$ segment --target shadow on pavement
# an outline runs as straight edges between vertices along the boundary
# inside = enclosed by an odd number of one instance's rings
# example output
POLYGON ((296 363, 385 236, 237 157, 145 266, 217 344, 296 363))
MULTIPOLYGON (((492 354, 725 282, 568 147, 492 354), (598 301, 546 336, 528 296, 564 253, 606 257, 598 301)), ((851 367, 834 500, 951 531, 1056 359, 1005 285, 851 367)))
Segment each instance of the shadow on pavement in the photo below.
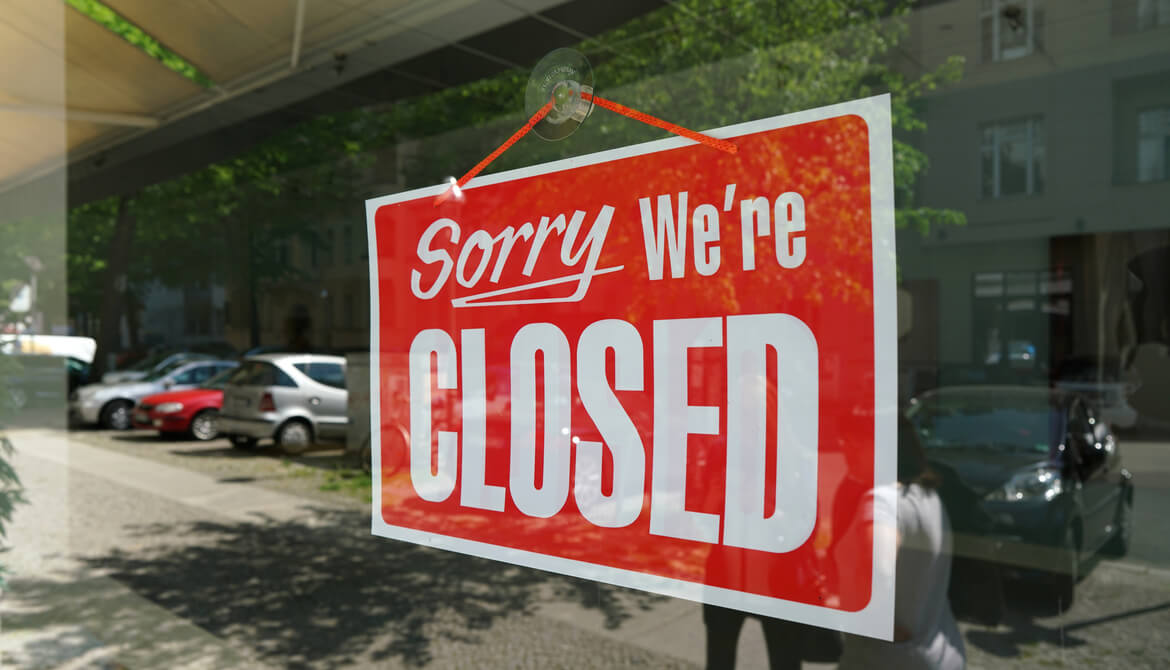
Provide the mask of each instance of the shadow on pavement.
POLYGON ((81 578, 68 581, 19 578, 12 583, 4 618, 6 640, 0 640, 5 662, 14 667, 39 668, 125 668, 117 661, 125 661, 132 667, 166 668, 199 662, 205 667, 240 668, 252 666, 235 649, 187 622, 167 615, 128 592, 115 581, 101 577, 81 578))
POLYGON ((1092 643, 1078 636, 1077 632, 1099 625, 1129 619, 1170 609, 1170 601, 1131 609, 1112 614, 1071 621, 1067 620, 1044 622, 1038 620, 1047 617, 1059 617, 1062 613, 1057 610, 1048 591, 1031 584, 1016 584, 1009 590, 1007 615, 1001 626, 996 629, 970 630, 966 636, 968 643, 976 646, 995 657, 1008 658, 1021 656, 1024 647, 1042 643, 1069 649, 1092 643))
POLYGON ((286 455, 273 443, 267 442, 248 449, 235 448, 223 442, 207 443, 191 440, 182 446, 170 449, 169 453, 176 456, 194 458, 222 458, 241 459, 261 457, 281 459, 293 463, 326 470, 349 469, 357 467, 354 454, 346 454, 342 446, 335 444, 324 444, 315 446, 305 453, 295 456, 286 455))
POLYGON ((974 645, 996 657, 1007 658, 1020 656, 1024 645, 1044 643, 1064 648, 1076 647, 1086 644, 1085 640, 1070 634, 1069 626, 1049 625, 1036 620, 1040 618, 1059 615, 1049 590, 1035 585, 1025 584, 1012 584, 1007 591, 1007 609, 1003 622, 996 629, 981 629, 969 631, 966 636, 968 643, 974 645))
MULTIPOLYGON (((473 642, 499 618, 530 612, 543 598, 574 599, 583 607, 600 610, 611 628, 618 626, 636 611, 662 598, 528 569, 370 536, 368 514, 318 508, 309 522, 262 519, 251 523, 204 522, 130 527, 150 548, 87 559, 87 563, 114 578, 144 598, 218 636, 228 636, 253 648, 262 658, 285 667, 334 666, 366 657, 376 661, 397 658, 409 666, 426 665, 443 642, 473 642)), ((83 616, 113 616, 95 604, 79 602, 78 606, 96 608, 83 616)))

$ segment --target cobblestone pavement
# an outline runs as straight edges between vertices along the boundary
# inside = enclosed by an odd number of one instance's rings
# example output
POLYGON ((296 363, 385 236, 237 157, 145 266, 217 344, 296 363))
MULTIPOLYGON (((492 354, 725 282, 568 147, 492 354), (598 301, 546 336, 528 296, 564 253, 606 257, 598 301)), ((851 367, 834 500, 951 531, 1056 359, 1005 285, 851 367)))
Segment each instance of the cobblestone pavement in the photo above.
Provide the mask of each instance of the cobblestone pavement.
MULTIPOLYGON (((19 469, 33 493, 33 503, 20 510, 4 562, 12 568, 12 583, 4 601, 0 652, 13 667, 52 668, 64 667, 541 668, 680 668, 701 666, 704 634, 697 605, 370 537, 367 502, 362 491, 322 491, 346 462, 340 450, 323 450, 287 460, 271 447, 242 453, 221 441, 206 443, 161 440, 147 434, 82 431, 70 435, 80 445, 71 460, 54 461, 42 440, 64 441, 64 434, 15 436, 19 469), (136 483, 138 468, 161 479, 136 483)), ((1137 563, 1101 562, 1080 585, 1075 606, 1066 613, 1047 611, 1040 596, 1023 585, 1011 586, 1009 619, 995 628, 963 624, 970 668, 1165 668, 1170 662, 1170 572, 1137 563)), ((766 667, 761 635, 749 624, 741 641, 740 668, 766 667)))

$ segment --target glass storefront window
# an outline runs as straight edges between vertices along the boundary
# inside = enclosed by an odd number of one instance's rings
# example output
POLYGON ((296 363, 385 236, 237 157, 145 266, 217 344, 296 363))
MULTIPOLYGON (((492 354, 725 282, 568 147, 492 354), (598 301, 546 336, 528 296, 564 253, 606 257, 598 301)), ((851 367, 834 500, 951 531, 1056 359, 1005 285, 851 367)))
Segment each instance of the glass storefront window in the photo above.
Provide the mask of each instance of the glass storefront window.
POLYGON ((1170 5, 1166 0, 284 0, 215 1, 49 0, 14 4, 0 20, 0 110, 0 526, 7 550, 0 553, 0 657, 15 667, 684 667, 908 668, 907 649, 934 668, 1167 667, 1170 618, 1170 5), (572 134, 525 133, 448 204, 430 201, 530 120, 529 81, 543 57, 564 48, 588 60, 592 95, 739 146, 733 155, 594 104, 572 134), (849 616, 875 602, 882 635, 841 635, 849 616), (412 272, 431 280, 446 253, 452 274, 432 300, 411 293, 412 272), (417 232, 445 219, 459 224, 457 240, 446 226, 427 249, 417 232), (889 161, 854 160, 888 132, 889 161), (449 500, 421 500, 419 481, 449 490, 449 500), (424 326, 438 344, 420 354, 410 346, 424 326), (868 573, 886 578, 892 597, 875 599, 868 573), (598 242, 589 241, 604 205, 614 209, 598 242), (889 118, 865 115, 888 96, 889 118))

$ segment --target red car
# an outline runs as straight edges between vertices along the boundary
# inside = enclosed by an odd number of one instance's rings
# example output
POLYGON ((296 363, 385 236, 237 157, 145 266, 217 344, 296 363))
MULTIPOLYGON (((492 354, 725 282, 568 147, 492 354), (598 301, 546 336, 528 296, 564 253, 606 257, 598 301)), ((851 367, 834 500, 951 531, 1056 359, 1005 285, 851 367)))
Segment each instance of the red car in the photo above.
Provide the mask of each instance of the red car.
POLYGON ((159 430, 160 434, 187 434, 197 440, 204 441, 214 439, 218 434, 218 418, 223 396, 223 387, 229 376, 236 370, 232 367, 209 379, 197 388, 177 391, 169 391, 144 397, 133 410, 132 419, 134 427, 159 430))

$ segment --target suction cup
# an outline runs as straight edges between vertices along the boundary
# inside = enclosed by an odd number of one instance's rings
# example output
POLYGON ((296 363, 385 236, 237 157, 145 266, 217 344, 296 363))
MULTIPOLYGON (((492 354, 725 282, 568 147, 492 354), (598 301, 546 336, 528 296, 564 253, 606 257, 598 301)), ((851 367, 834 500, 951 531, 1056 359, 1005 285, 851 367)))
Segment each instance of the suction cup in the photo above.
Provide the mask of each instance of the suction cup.
POLYGON ((537 63, 528 82, 525 99, 525 114, 532 116, 551 99, 555 100, 549 113, 532 128, 535 133, 546 140, 560 140, 572 134, 585 120, 593 107, 592 100, 583 98, 582 93, 592 94, 594 82, 592 69, 586 57, 573 49, 561 48, 549 53, 537 63))

